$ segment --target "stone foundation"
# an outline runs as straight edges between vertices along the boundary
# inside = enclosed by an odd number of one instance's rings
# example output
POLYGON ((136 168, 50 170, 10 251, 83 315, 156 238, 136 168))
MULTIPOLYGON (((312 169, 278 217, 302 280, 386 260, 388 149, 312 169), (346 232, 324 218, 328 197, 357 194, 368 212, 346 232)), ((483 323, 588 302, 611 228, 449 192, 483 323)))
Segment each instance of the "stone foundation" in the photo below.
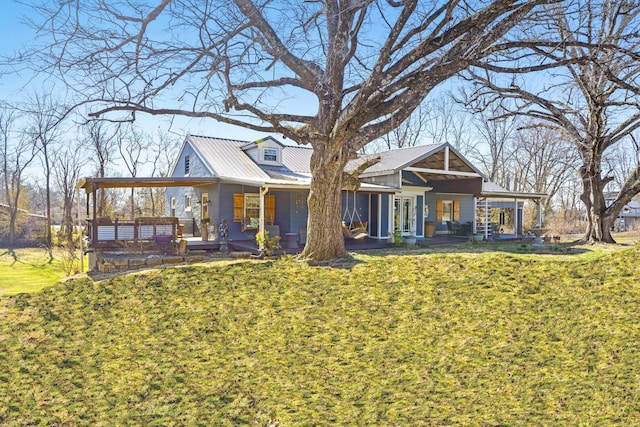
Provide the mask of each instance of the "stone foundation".
POLYGON ((107 272, 120 271, 130 269, 137 269, 147 267, 155 267, 168 264, 176 264, 184 262, 200 262, 205 260, 205 254, 187 254, 183 256, 167 255, 153 255, 145 256, 126 254, 104 254, 97 254, 97 269, 101 272, 107 272))

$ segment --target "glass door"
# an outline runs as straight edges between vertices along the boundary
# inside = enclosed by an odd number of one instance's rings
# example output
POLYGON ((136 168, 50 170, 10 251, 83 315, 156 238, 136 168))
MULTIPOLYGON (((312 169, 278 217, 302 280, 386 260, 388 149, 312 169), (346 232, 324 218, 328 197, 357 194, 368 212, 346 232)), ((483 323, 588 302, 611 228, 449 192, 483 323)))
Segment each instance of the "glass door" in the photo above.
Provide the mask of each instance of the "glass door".
POLYGON ((394 200, 394 228, 397 232, 398 230, 404 235, 411 234, 413 227, 413 197, 396 197, 394 200))

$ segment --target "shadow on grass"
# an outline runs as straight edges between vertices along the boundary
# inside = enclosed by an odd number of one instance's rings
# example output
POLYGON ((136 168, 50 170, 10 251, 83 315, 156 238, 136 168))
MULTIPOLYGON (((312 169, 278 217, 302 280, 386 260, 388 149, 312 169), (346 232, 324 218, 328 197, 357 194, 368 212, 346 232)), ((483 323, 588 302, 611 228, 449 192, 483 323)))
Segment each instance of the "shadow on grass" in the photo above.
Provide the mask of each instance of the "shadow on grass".
POLYGON ((362 255, 378 256, 413 256, 427 254, 439 254, 486 253, 497 252, 526 255, 580 255, 591 252, 588 248, 577 242, 548 243, 541 247, 535 247, 531 241, 516 241, 514 242, 463 242, 456 244, 446 244, 416 245, 412 247, 393 247, 382 249, 376 249, 357 251, 353 251, 362 255))

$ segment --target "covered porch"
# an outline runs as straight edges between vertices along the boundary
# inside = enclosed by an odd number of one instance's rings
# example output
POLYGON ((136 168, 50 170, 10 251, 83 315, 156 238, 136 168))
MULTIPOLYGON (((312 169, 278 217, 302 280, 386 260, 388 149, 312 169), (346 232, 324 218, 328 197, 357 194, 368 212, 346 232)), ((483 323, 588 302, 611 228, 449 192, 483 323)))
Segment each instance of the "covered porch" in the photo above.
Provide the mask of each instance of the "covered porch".
MULTIPOLYGON (((154 177, 138 178, 111 177, 107 178, 91 177, 79 180, 78 187, 77 210, 81 213, 81 190, 85 190, 85 218, 84 225, 79 214, 78 221, 79 230, 84 230, 85 239, 81 239, 81 250, 89 253, 89 269, 96 269, 98 264, 98 256, 103 253, 114 252, 136 252, 142 254, 159 254, 165 256, 178 253, 178 239, 183 236, 182 226, 177 218, 160 215, 151 217, 147 216, 137 216, 133 213, 128 217, 117 216, 113 218, 98 214, 98 191, 107 189, 165 188, 169 187, 206 185, 217 182, 217 178, 174 178, 154 177)), ((80 268, 84 270, 83 261, 80 268)))
POLYGON ((542 229, 544 222, 542 207, 542 200, 548 196, 543 193, 530 193, 510 191, 491 182, 483 182, 482 192, 476 199, 476 224, 474 232, 483 234, 485 240, 489 240, 519 238, 528 234, 528 230, 524 227, 524 204, 528 201, 535 204, 536 218, 534 229, 542 229))

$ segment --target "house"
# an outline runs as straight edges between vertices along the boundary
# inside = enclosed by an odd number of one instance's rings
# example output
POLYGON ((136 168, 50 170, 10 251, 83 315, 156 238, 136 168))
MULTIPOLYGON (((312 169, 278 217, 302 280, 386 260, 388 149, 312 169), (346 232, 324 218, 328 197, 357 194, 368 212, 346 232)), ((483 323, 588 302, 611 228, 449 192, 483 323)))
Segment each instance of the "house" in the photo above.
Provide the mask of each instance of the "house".
MULTIPOLYGON (((613 226, 614 231, 627 231, 640 229, 640 201, 634 198, 622 208, 613 226)), ((609 206, 616 199, 617 193, 611 192, 604 193, 606 206, 609 206)))
MULTIPOLYGON (((286 239, 290 243, 294 240, 304 243, 307 218, 307 200, 311 177, 309 164, 313 149, 301 146, 286 145, 270 137, 254 141, 244 141, 188 135, 170 172, 170 179, 181 180, 193 179, 198 185, 167 188, 167 216, 179 218, 187 234, 200 235, 204 232, 213 239, 217 238, 218 225, 223 219, 228 225, 228 239, 233 240, 253 239, 258 230, 265 229, 286 239)), ((393 150, 376 154, 381 159, 362 173, 360 188, 354 192, 345 190, 342 195, 343 219, 346 227, 357 225, 372 239, 387 239, 394 229, 402 234, 428 238, 434 233, 468 235, 479 230, 488 238, 504 229, 508 221, 511 234, 522 235, 522 209, 525 200, 539 201, 545 194, 514 193, 488 182, 481 172, 447 142, 393 150)), ((352 170, 372 155, 364 155, 350 161, 346 171, 352 170)))

